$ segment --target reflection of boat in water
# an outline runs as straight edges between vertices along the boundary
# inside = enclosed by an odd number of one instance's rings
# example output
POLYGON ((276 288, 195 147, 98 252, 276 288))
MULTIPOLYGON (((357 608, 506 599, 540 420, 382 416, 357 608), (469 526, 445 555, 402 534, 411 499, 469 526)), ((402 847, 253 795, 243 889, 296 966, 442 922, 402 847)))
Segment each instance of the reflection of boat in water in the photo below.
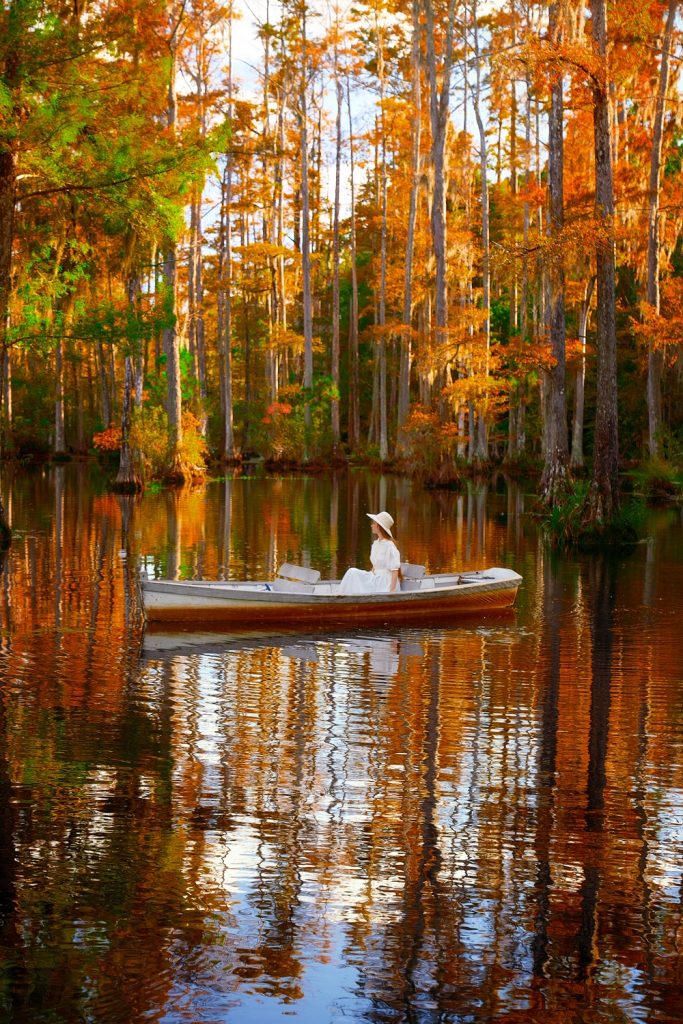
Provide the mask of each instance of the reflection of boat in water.
POLYGON ((391 594, 371 594, 348 596, 338 594, 339 581, 321 582, 319 571, 287 564, 280 569, 279 578, 272 581, 206 581, 140 580, 142 601, 148 623, 171 623, 193 625, 243 625, 276 624, 302 627, 324 622, 334 624, 377 622, 399 625, 414 622, 431 622, 459 616, 501 611, 513 606, 522 577, 507 568, 492 568, 475 572, 426 575, 422 566, 403 564, 401 590, 391 594))
POLYGON ((398 628, 377 626, 364 629, 352 626, 346 629, 330 631, 328 627, 271 631, 249 629, 208 632, 185 628, 145 630, 142 638, 141 659, 151 664, 170 663, 187 659, 191 662, 205 658, 217 665, 235 655, 277 651, 283 659, 307 663, 334 665, 336 656, 342 654, 344 663, 366 664, 372 675, 385 679, 392 678, 413 659, 425 659, 447 639, 477 635, 512 640, 520 635, 517 628, 511 628, 512 616, 509 611, 481 623, 425 624, 398 628))
POLYGON ((424 654, 423 636, 409 631, 386 631, 381 629, 371 632, 332 632, 328 629, 302 632, 294 629, 280 632, 249 630, 222 632, 172 631, 146 630, 143 637, 141 652, 144 659, 152 661, 162 661, 180 657, 212 655, 268 649, 279 649, 284 655, 307 661, 317 661, 320 650, 326 646, 341 646, 350 653, 362 654, 400 651, 400 653, 411 656, 424 654))

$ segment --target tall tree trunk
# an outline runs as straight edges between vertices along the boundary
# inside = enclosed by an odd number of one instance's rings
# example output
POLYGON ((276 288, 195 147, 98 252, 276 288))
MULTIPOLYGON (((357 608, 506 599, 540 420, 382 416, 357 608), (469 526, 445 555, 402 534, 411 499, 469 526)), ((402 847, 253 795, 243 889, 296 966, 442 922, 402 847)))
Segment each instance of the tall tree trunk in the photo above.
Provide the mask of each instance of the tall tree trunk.
POLYGON ((113 485, 113 489, 118 492, 131 493, 142 490, 142 484, 136 470, 133 452, 130 443, 130 434, 134 389, 134 358, 130 355, 126 355, 124 361, 124 381, 121 420, 121 443, 119 469, 116 479, 113 485))
POLYGON ((7 335, 12 266, 12 252, 14 233, 14 219, 16 176, 16 157, 12 148, 0 148, 0 341, 4 347, 6 343, 7 335))
MULTIPOLYGON (((659 197, 660 193, 663 126, 669 79, 670 53, 674 26, 679 0, 669 0, 663 44, 654 125, 650 169, 649 192, 647 275, 647 302, 658 314, 660 306, 659 277, 659 197)), ((654 458, 660 454, 661 406, 661 377, 664 354, 650 342, 648 349, 648 370, 647 393, 648 419, 648 448, 650 456, 654 458)))
POLYGON ((220 278, 221 282, 219 295, 221 312, 220 342, 222 373, 222 388, 224 412, 223 461, 232 462, 236 455, 234 432, 232 366, 232 226, 231 215, 232 193, 232 154, 227 152, 223 178, 222 214, 220 257, 220 278))
POLYGON ((54 450, 56 454, 62 454, 66 451, 64 405, 64 339, 62 333, 62 326, 56 342, 55 357, 55 430, 54 450))
MULTIPOLYGON (((284 219, 284 164, 286 148, 285 143, 285 111, 286 95, 283 89, 278 116, 278 130, 279 150, 275 173, 275 185, 277 216, 277 233, 276 240, 279 247, 283 247, 285 230, 284 219)), ((278 321, 283 332, 287 330, 287 301, 285 271, 285 258, 282 253, 277 259, 277 265, 278 321)))
POLYGON ((96 358, 100 388, 100 392, 103 424, 105 429, 111 425, 113 420, 111 399, 106 362, 106 354, 100 337, 98 337, 96 349, 96 358))
MULTIPOLYGON (((529 196, 531 180, 531 76, 527 74, 525 84, 525 192, 523 207, 523 251, 520 308, 520 333, 522 341, 526 343, 529 339, 529 306, 530 298, 529 275, 529 256, 528 252, 531 215, 529 196)), ((526 376, 522 373, 518 386, 516 399, 517 407, 515 436, 513 442, 513 456, 520 456, 524 453, 526 441, 525 430, 525 398, 527 386, 526 376)))
MULTIPOLYGON (((9 348, 6 346, 2 352, 2 395, 1 399, 2 403, 2 431, 3 437, 0 441, 1 445, 5 432, 11 431, 13 418, 13 405, 12 362, 11 353, 9 348)), ((0 447, 0 459, 2 456, 2 450, 0 447)))
MULTIPOLYGON (((480 161, 482 253, 482 300, 485 316, 482 328, 484 339, 484 353, 483 366, 484 376, 488 378, 490 351, 490 253, 488 175, 487 161, 488 155, 486 133, 481 113, 481 59, 478 29, 478 6, 476 0, 472 7, 475 65, 475 87, 473 97, 473 106, 479 134, 480 147, 480 161)), ((484 462, 488 461, 488 445, 486 416, 487 396, 478 409, 476 440, 474 446, 474 462, 484 462)))
MULTIPOLYGON (((515 241, 518 237, 517 232, 518 221, 517 216, 518 177, 517 160, 517 124, 518 112, 517 81, 513 75, 510 82, 510 181, 515 225, 515 241)), ((509 322, 510 334, 516 334, 518 327, 518 287, 517 264, 514 260, 511 270, 509 322)), ((517 23, 516 0, 510 0, 511 37, 510 44, 514 51, 517 44, 517 23)))
MULTIPOLYGON (((17 170, 15 149, 7 133, 3 133, 0 143, 0 352, 6 357, 12 272, 12 257, 16 194, 16 178, 17 170)), ((20 76, 21 55, 20 50, 25 38, 25 33, 21 31, 21 10, 18 4, 9 4, 7 32, 12 43, 5 48, 6 56, 2 74, 3 83, 8 95, 12 94, 18 83, 20 76)), ((0 490, 0 550, 5 550, 11 542, 11 535, 0 490)))
MULTIPOLYGON (((54 451, 58 454, 66 453, 65 402, 65 350, 66 334, 72 319, 75 302, 75 293, 70 290, 60 304, 60 314, 55 352, 55 430, 54 451)), ((68 255, 64 266, 69 269, 71 261, 68 255)))
POLYGON ((596 317, 597 339, 596 422, 595 426, 593 471, 586 512, 587 522, 601 524, 612 517, 619 503, 618 456, 618 410, 617 387, 614 218, 613 175, 611 143, 607 54, 607 0, 591 0, 592 26, 593 39, 601 59, 600 67, 592 82, 596 189, 596 214, 600 235, 596 251, 597 308, 596 317))
POLYGON ((176 461, 179 457, 178 453, 182 438, 181 411, 181 387, 179 341, 175 319, 176 299, 176 244, 171 244, 164 255, 163 266, 164 290, 168 313, 174 320, 163 330, 163 347, 166 358, 167 392, 166 408, 168 420, 171 447, 173 454, 170 468, 173 476, 177 467, 176 461))
MULTIPOLYGON (((131 353, 127 353, 124 362, 124 380, 121 419, 121 444, 119 469, 113 489, 123 493, 133 493, 142 490, 142 483, 136 470, 134 453, 130 444, 130 432, 134 397, 135 377, 135 359, 131 353)), ((128 280, 127 290, 129 306, 133 311, 137 303, 139 284, 138 278, 133 275, 128 280)))
MULTIPOLYGON (((12 252, 14 235, 16 192, 17 156, 11 133, 3 132, 0 142, 0 346, 4 349, 7 343, 7 334, 12 271, 12 252)), ((7 29, 11 44, 5 47, 6 56, 1 75, 5 89, 10 96, 20 81, 21 55, 20 49, 27 35, 22 29, 22 12, 19 4, 9 4, 7 29)), ((19 110, 15 107, 9 114, 19 117, 19 110)))
POLYGON ((359 312, 358 293, 356 223, 355 200, 354 147, 350 79, 347 79, 346 95, 349 130, 349 181, 350 203, 350 247, 351 269, 351 298, 349 314, 349 331, 348 340, 349 362, 349 390, 348 431, 349 447, 353 453, 360 441, 360 394, 359 375, 358 316, 359 312))
POLYGON ((190 249, 188 261, 188 321, 190 348, 192 353, 198 389, 200 431, 205 437, 207 426, 207 377, 203 282, 201 192, 193 198, 190 214, 190 249))
POLYGON ((581 361, 576 373, 574 410, 570 464, 572 469, 581 469, 584 465, 583 440, 584 422, 584 408, 586 365, 586 349, 587 327, 591 300, 596 278, 592 276, 587 283, 584 298, 579 309, 578 338, 581 348, 581 361))
MULTIPOLYGON (((545 462, 541 483, 542 502, 551 507, 561 500, 567 489, 569 477, 566 401, 565 336, 565 280, 561 236, 564 220, 563 164, 563 82, 561 73, 551 67, 551 97, 548 132, 548 178, 549 200, 548 235, 552 244, 548 262, 548 293, 547 320, 550 348, 554 364, 544 372, 546 400, 546 419, 544 427, 546 433, 545 462)), ((561 44, 562 34, 558 3, 552 3, 549 10, 549 32, 551 45, 556 48, 561 44)))
MULTIPOLYGON (((174 240, 169 242, 163 260, 164 297, 171 322, 163 331, 163 346, 166 359, 167 388, 166 409, 168 421, 171 454, 167 475, 169 481, 184 484, 191 478, 181 454, 182 428, 180 354, 180 341, 177 329, 176 314, 176 282, 177 248, 174 240)), ((171 12, 171 23, 168 43, 170 60, 167 93, 167 124, 172 134, 175 134, 177 114, 176 79, 177 67, 177 35, 184 9, 184 3, 179 10, 174 6, 171 12)))
MULTIPOLYGON (((268 342, 265 355, 266 371, 266 381, 272 403, 277 401, 279 385, 279 362, 278 351, 275 343, 275 329, 279 321, 279 307, 277 258, 268 257, 268 265, 270 273, 269 289, 266 295, 268 342)), ((270 33, 266 31, 263 35, 264 59, 263 84, 263 126, 261 167, 263 182, 262 186, 264 196, 268 195, 268 183, 272 180, 277 182, 277 171, 274 166, 277 160, 274 151, 274 137, 271 131, 271 115, 270 108, 271 86, 270 55, 270 33)), ((272 203, 264 201, 262 211, 262 240, 273 245, 277 244, 278 227, 277 222, 277 187, 272 192, 272 203)), ((270 24, 270 2, 266 0, 265 15, 266 24, 270 24)))
POLYGON ((380 337, 377 345, 379 380, 379 456, 382 463, 388 459, 387 383, 387 340, 385 335, 386 317, 387 244, 387 199, 388 181, 386 151, 385 89, 384 42, 381 28, 377 24, 378 46, 378 70, 380 89, 380 212, 381 219, 380 238, 380 281, 377 323, 380 329, 380 337))
MULTIPOLYGON (((331 427, 333 446, 337 447, 341 441, 339 388, 340 372, 340 204, 341 168, 343 88, 339 72, 338 51, 338 44, 335 39, 334 56, 334 73, 337 103, 335 134, 335 170, 333 228, 333 252, 332 256, 333 266, 331 375, 334 391, 331 402, 331 427)), ((338 22, 334 33, 340 32, 338 22)))
POLYGON ((310 215, 309 184, 308 122, 308 104, 307 99, 308 77, 307 9, 305 0, 301 8, 301 40, 302 44, 299 107, 301 123, 300 132, 301 186, 301 238, 303 302, 304 366, 303 383, 307 393, 305 408, 305 461, 310 460, 312 437, 311 391, 313 384, 313 353, 311 275, 310 233, 309 229, 310 215))
POLYGON ((455 22, 455 5, 453 1, 449 4, 448 19, 439 81, 436 52, 433 0, 425 0, 427 51, 427 62, 429 81, 431 140, 430 156, 434 175, 431 215, 431 230, 436 272, 434 309, 437 346, 446 345, 448 322, 447 267, 445 172, 445 151, 448 122, 451 77, 453 53, 453 34, 455 22))
POLYGON ((413 289, 413 260, 420 174, 421 120, 421 47, 420 0, 412 0, 412 115, 413 119, 411 173, 411 188, 407 230, 404 277, 404 298, 400 352, 397 415, 397 452, 405 454, 404 426, 409 415, 413 289))
MULTIPOLYGON (((222 461, 231 462, 236 458, 233 416, 232 345, 232 178, 233 155, 230 150, 226 153, 222 184, 219 259, 219 307, 221 314, 219 345, 221 356, 221 389, 223 401, 224 425, 222 461)), ((228 105, 227 116, 231 121, 233 112, 232 47, 232 25, 233 11, 231 3, 228 19, 228 105)))
MULTIPOLYGON (((14 237, 16 196, 17 156, 11 133, 5 131, 0 138, 0 352, 5 354, 7 350, 12 270, 12 253, 14 237)), ((22 27, 23 5, 14 3, 8 5, 7 34, 4 65, 1 75, 6 95, 11 96, 13 108, 10 112, 10 124, 13 116, 18 120, 19 110, 15 104, 14 92, 20 82, 21 74, 22 49, 28 36, 22 27)), ((0 487, 0 550, 5 550, 11 542, 11 532, 7 521, 0 487)))
MULTIPOLYGON (((16 178, 16 155, 7 142, 1 142, 0 147, 0 350, 5 368, 9 367, 8 328, 12 270, 12 253, 14 233, 14 221, 16 178)), ((0 494, 0 550, 4 550, 9 542, 9 528, 7 524, 0 494)), ((5 430, 9 427, 8 404, 6 399, 3 403, 3 420, 0 432, 0 446, 5 444, 5 430)))

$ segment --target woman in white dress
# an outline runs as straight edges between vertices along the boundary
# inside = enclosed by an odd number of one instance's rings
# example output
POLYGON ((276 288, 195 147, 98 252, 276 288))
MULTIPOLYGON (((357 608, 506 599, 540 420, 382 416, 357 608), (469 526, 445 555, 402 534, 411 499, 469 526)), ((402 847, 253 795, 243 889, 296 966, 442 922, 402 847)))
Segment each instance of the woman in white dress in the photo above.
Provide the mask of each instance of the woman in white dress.
POLYGON ((400 554, 391 532, 394 522, 390 514, 384 510, 376 514, 366 513, 372 521, 371 531, 376 538, 373 542, 370 555, 372 570, 367 571, 356 568, 348 569, 339 585, 338 594, 344 596, 369 594, 392 593, 399 589, 400 554))

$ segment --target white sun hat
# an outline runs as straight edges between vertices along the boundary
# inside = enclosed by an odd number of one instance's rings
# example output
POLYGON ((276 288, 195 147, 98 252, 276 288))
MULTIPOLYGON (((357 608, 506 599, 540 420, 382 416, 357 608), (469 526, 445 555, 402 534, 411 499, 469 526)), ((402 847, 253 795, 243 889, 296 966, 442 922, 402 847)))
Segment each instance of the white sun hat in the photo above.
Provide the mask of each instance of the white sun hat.
POLYGON ((366 513, 369 517, 385 530, 393 540, 393 537, 391 530, 394 524, 394 520, 390 514, 384 510, 376 514, 366 513))

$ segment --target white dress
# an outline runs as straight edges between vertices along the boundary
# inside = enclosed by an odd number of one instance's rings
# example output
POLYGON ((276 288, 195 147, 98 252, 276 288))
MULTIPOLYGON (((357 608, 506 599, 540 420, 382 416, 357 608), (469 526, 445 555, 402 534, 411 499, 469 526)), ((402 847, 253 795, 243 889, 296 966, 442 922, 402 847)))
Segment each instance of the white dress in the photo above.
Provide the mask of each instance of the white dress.
POLYGON ((400 568, 400 554, 395 544, 387 539, 376 539, 372 545, 370 555, 370 560, 373 567, 372 571, 367 571, 355 568, 348 569, 339 585, 337 593, 341 595, 358 595, 378 593, 389 593, 391 584, 391 572, 400 568))

